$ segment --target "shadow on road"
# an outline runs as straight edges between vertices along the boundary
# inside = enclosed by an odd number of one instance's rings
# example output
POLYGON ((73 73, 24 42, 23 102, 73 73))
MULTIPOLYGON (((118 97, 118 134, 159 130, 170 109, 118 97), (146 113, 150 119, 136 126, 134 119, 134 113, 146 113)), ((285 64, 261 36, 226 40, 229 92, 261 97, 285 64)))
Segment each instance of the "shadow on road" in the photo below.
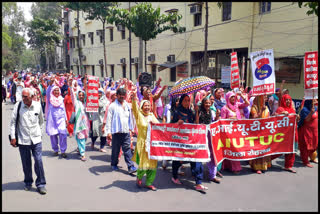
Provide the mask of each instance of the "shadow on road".
POLYGON ((111 156, 110 154, 102 153, 102 155, 98 155, 94 156, 91 155, 89 158, 93 160, 97 160, 101 161, 106 162, 109 164, 111 163, 111 156))
POLYGON ((23 190, 24 186, 24 183, 22 182, 9 182, 11 183, 2 184, 2 192, 9 190, 23 190))
POLYGON ((135 192, 133 193, 141 192, 145 192, 149 191, 148 189, 144 188, 138 188, 136 185, 135 181, 126 181, 116 180, 118 181, 114 181, 113 183, 103 187, 98 188, 101 189, 106 190, 112 188, 112 187, 116 187, 124 190, 130 192, 135 192))

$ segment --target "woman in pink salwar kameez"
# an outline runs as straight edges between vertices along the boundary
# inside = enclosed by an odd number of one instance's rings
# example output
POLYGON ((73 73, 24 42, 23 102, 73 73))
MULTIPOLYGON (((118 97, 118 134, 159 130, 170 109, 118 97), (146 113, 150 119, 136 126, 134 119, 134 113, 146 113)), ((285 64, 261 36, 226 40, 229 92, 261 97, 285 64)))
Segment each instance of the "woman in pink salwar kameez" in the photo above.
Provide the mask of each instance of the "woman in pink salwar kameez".
MULTIPOLYGON (((239 92, 239 94, 242 98, 244 101, 244 103, 237 102, 236 94, 232 91, 231 91, 226 94, 226 103, 227 103, 221 110, 221 119, 233 119, 238 120, 242 119, 241 117, 240 110, 250 105, 249 101, 247 100, 241 92, 239 92)), ((232 161, 225 159, 222 164, 222 169, 228 169, 236 174, 237 174, 242 170, 241 166, 240 161, 232 161)))

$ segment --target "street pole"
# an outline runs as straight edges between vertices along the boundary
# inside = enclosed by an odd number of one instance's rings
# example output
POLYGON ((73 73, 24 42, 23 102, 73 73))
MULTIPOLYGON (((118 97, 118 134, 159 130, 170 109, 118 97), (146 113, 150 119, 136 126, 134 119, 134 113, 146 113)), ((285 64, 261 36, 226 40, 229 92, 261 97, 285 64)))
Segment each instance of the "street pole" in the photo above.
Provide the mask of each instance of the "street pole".
POLYGON ((143 42, 142 38, 139 38, 139 56, 138 71, 140 73, 142 73, 143 69, 142 65, 143 63, 143 42))
POLYGON ((147 47, 147 41, 145 41, 145 54, 144 58, 145 62, 145 72, 147 72, 147 49, 146 51, 147 47))
MULTIPOLYGON (((132 80, 132 73, 131 58, 132 58, 131 51, 131 31, 129 28, 129 70, 130 80, 132 80)), ((129 0, 129 12, 131 11, 130 2, 129 0)))
MULTIPOLYGON (((104 62, 105 66, 104 68, 105 72, 107 78, 108 77, 107 68, 107 63, 106 48, 105 33, 105 20, 104 18, 103 25, 103 33, 102 31, 103 35, 102 37, 103 39, 104 56, 104 62)), ((102 76, 104 76, 103 74, 102 76)))
POLYGON ((77 20, 78 36, 78 54, 80 65, 80 70, 79 68, 81 76, 84 76, 84 74, 82 70, 82 66, 81 53, 81 45, 80 34, 81 36, 80 32, 80 28, 79 17, 79 8, 77 11, 77 20))
POLYGON ((208 41, 207 43, 208 37, 208 3, 206 0, 205 6, 206 10, 205 25, 205 42, 204 59, 204 71, 203 69, 204 73, 203 74, 207 76, 209 76, 208 72, 207 68, 208 70, 208 62, 207 64, 208 59, 207 55, 207 51, 208 41))

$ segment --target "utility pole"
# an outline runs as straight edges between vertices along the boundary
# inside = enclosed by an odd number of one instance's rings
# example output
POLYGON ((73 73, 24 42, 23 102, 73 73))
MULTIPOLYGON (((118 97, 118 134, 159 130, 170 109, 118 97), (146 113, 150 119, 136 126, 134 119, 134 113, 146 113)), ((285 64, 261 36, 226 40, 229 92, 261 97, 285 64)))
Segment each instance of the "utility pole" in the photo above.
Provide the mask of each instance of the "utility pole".
MULTIPOLYGON (((129 28, 129 70, 130 80, 132 80, 132 74, 131 59, 132 58, 131 51, 131 31, 129 28)), ((129 0, 129 12, 131 11, 130 2, 129 0)))
POLYGON ((147 46, 147 41, 145 41, 145 58, 144 56, 145 64, 145 72, 147 72, 147 50, 146 52, 147 46))
POLYGON ((81 51, 81 44, 80 35, 81 37, 80 30, 79 15, 79 9, 78 7, 77 14, 77 21, 76 25, 77 23, 78 33, 78 53, 80 65, 80 69, 79 69, 81 76, 84 76, 84 72, 82 70, 82 65, 81 54, 82 56, 81 51))
POLYGON ((206 12, 205 21, 205 43, 204 47, 205 45, 204 56, 204 61, 203 63, 204 67, 203 74, 207 76, 209 76, 208 69, 208 60, 207 51, 208 41, 207 43, 208 37, 208 3, 206 0, 205 5, 206 12))
POLYGON ((142 38, 139 38, 139 56, 138 71, 140 73, 142 73, 143 69, 143 64, 142 66, 143 62, 143 42, 142 38))

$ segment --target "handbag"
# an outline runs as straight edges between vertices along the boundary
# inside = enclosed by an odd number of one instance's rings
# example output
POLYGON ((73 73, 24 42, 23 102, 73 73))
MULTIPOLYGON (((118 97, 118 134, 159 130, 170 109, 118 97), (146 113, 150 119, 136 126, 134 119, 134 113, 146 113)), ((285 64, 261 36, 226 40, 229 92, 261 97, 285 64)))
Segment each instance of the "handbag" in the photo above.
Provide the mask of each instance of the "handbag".
MULTIPOLYGON (((17 115, 16 120, 15 128, 15 132, 16 146, 19 146, 18 141, 18 131, 17 133, 18 127, 19 117, 19 113, 21 106, 22 101, 20 101, 18 105, 17 115)), ((9 142, 11 142, 11 136, 9 133, 9 142)))

